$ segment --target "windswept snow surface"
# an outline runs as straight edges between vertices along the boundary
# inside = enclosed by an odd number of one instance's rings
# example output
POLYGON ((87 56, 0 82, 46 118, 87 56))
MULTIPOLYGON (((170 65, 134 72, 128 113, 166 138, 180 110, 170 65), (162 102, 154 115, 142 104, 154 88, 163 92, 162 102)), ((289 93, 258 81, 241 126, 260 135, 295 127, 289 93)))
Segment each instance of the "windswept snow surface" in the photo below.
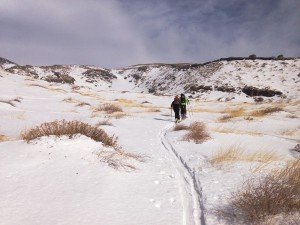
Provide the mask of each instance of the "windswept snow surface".
MULTIPOLYGON (((76 78, 75 85, 49 83, 32 77, 9 73, 0 69, 0 138, 5 137, 0 144, 0 225, 51 225, 55 224, 74 225, 78 224, 133 225, 163 225, 167 224, 200 225, 216 225, 229 224, 214 215, 215 210, 227 204, 230 193, 236 190, 248 178, 261 176, 275 167, 283 166, 286 161, 300 157, 298 153, 292 150, 299 141, 299 92, 297 88, 291 90, 290 100, 278 98, 276 103, 257 104, 244 102, 245 97, 237 98, 235 102, 218 102, 213 99, 209 100, 192 99, 187 120, 181 123, 188 125, 196 120, 205 123, 211 138, 200 144, 184 141, 185 130, 174 131, 169 106, 173 97, 147 94, 147 86, 140 86, 128 81, 129 71, 111 70, 117 78, 111 83, 89 83, 82 79, 83 67, 70 66, 70 75, 76 78), (127 152, 146 156, 145 162, 129 161, 136 169, 131 171, 115 170, 100 160, 97 154, 103 150, 112 150, 80 134, 70 139, 67 135, 60 138, 53 136, 36 139, 28 143, 20 139, 20 132, 42 123, 62 119, 83 121, 95 126, 101 121, 108 119, 113 126, 99 125, 109 134, 118 136, 120 146, 127 152), (241 160, 218 167, 212 165, 210 160, 217 152, 232 147, 238 147, 248 154, 270 151, 277 157, 271 163, 263 164, 259 159, 252 161, 241 160), (94 109, 105 103, 119 104, 123 109, 123 113, 108 114, 94 109), (277 106, 281 110, 261 117, 249 116, 253 111, 277 106), (219 120, 231 110, 242 109, 246 112, 242 115, 223 121, 219 120)), ((152 77, 157 75, 159 71, 153 70, 152 77)), ((251 80, 252 75, 247 73, 247 80, 251 80)), ((45 72, 40 71, 39 76, 46 76, 45 72)), ((285 86, 290 87, 295 84, 285 86)))

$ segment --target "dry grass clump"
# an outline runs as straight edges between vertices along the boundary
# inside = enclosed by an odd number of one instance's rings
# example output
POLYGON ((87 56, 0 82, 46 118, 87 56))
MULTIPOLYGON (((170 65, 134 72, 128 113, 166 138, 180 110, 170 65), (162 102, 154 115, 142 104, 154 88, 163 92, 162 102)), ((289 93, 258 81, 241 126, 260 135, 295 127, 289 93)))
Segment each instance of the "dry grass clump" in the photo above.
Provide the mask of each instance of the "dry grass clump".
POLYGON ((118 99, 114 100, 126 107, 132 107, 137 106, 139 105, 132 100, 125 99, 121 98, 122 99, 118 99))
POLYGON ((0 134, 0 142, 4 142, 9 140, 9 138, 7 136, 3 135, 0 134))
POLYGON ((231 134, 242 134, 256 136, 263 135, 257 131, 249 131, 241 130, 237 128, 233 127, 218 127, 211 129, 211 130, 218 133, 231 134))
POLYGON ((112 113, 114 114, 108 116, 111 118, 120 119, 125 117, 128 116, 129 116, 129 115, 123 112, 115 112, 117 113, 112 113))
POLYGON ((0 100, 0 103, 3 103, 8 104, 14 107, 16 107, 16 105, 12 102, 14 101, 8 100, 0 100))
POLYGON ((134 162, 145 162, 147 157, 147 156, 139 154, 129 153, 127 153, 123 151, 101 151, 96 155, 99 157, 100 161, 105 163, 107 164, 114 169, 119 170, 124 170, 128 172, 137 169, 135 165, 134 166, 134 162))
POLYGON ((240 109, 229 110, 223 111, 227 114, 225 115, 220 118, 219 119, 220 122, 225 122, 229 121, 229 120, 237 117, 241 117, 245 115, 245 111, 244 108, 238 108, 240 109))
POLYGON ((291 213, 279 213, 281 214, 267 216, 263 221, 258 224, 261 225, 299 225, 300 223, 300 212, 295 212, 291 213))
POLYGON ((224 150, 222 149, 219 151, 214 155, 213 155, 211 159, 209 160, 212 165, 217 166, 221 165, 225 163, 232 163, 240 160, 240 157, 239 157, 242 152, 242 150, 240 150, 239 146, 230 146, 228 149, 224 150))
POLYGON ((258 224, 268 217, 284 213, 291 214, 296 213, 300 211, 300 159, 288 163, 285 168, 273 170, 264 177, 257 180, 253 179, 247 180, 241 188, 230 196, 228 206, 220 210, 219 213, 224 219, 237 222, 244 224, 258 224))
POLYGON ((106 103, 100 106, 100 107, 95 110, 98 111, 104 111, 109 114, 115 113, 118 112, 123 112, 123 110, 120 106, 115 104, 106 103))
POLYGON ((150 108, 146 110, 148 111, 146 112, 161 112, 161 110, 156 108, 150 108))
POLYGON ((0 99, 0 102, 3 103, 8 104, 14 107, 16 107, 15 101, 16 102, 22 103, 21 102, 21 100, 24 98, 19 97, 15 97, 17 98, 6 100, 0 99))
POLYGON ((45 89, 49 89, 49 88, 43 85, 34 83, 31 83, 26 85, 31 86, 40 87, 45 89))
POLYGON ((276 112, 284 111, 284 109, 283 108, 278 106, 279 107, 273 107, 262 109, 256 110, 252 112, 249 113, 249 116, 258 117, 262 117, 273 113, 276 112))
POLYGON ((298 136, 299 134, 299 129, 297 128, 293 128, 295 129, 287 129, 281 130, 279 134, 285 136, 298 136))
POLYGON ((99 126, 105 125, 109 126, 113 126, 113 124, 108 120, 110 119, 106 119, 101 121, 100 121, 96 124, 97 128, 99 126))
POLYGON ((271 163, 280 159, 278 155, 273 152, 269 151, 264 151, 251 153, 247 153, 243 150, 241 148, 239 145, 232 145, 225 149, 222 149, 212 156, 211 160, 210 158, 210 163, 214 166, 218 167, 223 165, 226 164, 231 164, 240 161, 255 162, 259 162, 263 164, 261 165, 254 170, 258 170, 257 171, 262 168, 262 165, 265 166, 271 163))
POLYGON ((74 91, 76 90, 80 90, 80 86, 76 85, 72 85, 71 89, 74 91))
POLYGON ((173 129, 173 131, 188 130, 189 128, 189 126, 182 124, 176 124, 173 129))
POLYGON ((210 139, 210 136, 206 130, 206 127, 204 123, 200 122, 193 122, 188 128, 188 133, 184 136, 184 140, 191 141, 191 140, 195 142, 197 144, 202 143, 207 140, 210 139))
POLYGON ((69 103, 79 103, 80 101, 72 98, 70 97, 68 98, 66 98, 61 101, 63 101, 69 103))
POLYGON ((21 133, 21 138, 28 142, 32 140, 40 137, 54 135, 59 137, 67 134, 70 138, 77 134, 84 135, 98 142, 102 142, 106 146, 112 147, 116 149, 120 149, 117 143, 117 136, 110 136, 103 130, 80 121, 70 121, 63 120, 59 121, 56 121, 44 123, 21 133))

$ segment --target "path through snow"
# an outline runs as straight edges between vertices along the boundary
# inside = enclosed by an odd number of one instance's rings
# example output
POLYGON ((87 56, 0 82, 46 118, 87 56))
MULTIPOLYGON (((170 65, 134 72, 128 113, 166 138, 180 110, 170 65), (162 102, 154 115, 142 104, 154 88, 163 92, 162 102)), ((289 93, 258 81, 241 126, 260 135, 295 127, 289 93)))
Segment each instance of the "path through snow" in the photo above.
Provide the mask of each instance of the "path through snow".
POLYGON ((191 169, 181 156, 180 156, 176 150, 166 137, 167 132, 173 127, 173 124, 169 124, 161 130, 159 135, 161 140, 162 145, 165 151, 169 152, 170 158, 178 174, 180 185, 179 184, 181 194, 183 209, 183 223, 181 224, 188 225, 204 225, 206 224, 204 212, 204 207, 202 193, 202 189, 199 181, 195 175, 195 171, 191 169))

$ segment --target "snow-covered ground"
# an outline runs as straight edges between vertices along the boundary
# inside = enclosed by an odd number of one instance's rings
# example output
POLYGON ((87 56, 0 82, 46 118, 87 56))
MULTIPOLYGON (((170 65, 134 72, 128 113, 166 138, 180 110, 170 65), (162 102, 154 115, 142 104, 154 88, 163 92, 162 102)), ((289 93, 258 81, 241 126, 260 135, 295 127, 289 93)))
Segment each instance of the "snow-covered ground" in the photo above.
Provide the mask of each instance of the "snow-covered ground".
MULTIPOLYGON (((170 104, 173 97, 147 94, 145 85, 140 87, 124 78, 129 72, 111 71, 117 78, 111 83, 100 82, 99 86, 84 81, 81 76, 84 70, 80 67, 74 66, 70 73, 76 80, 74 85, 49 83, 45 81, 0 70, 0 139, 0 187, 0 225, 92 224, 121 225, 144 224, 179 224, 216 225, 225 223, 214 214, 214 210, 226 203, 229 195, 249 177, 260 176, 276 166, 282 166, 286 161, 299 157, 299 153, 291 150, 300 140, 299 125, 299 91, 293 79, 296 71, 284 74, 287 84, 282 86, 275 80, 272 85, 285 93, 286 89, 291 88, 287 99, 278 98, 275 103, 245 103, 246 96, 241 94, 233 102, 220 102, 212 97, 208 100, 191 99, 189 118, 181 124, 188 124, 194 121, 204 122, 211 139, 199 144, 182 140, 187 131, 173 131, 174 124, 170 115, 170 104), (101 161, 97 153, 106 148, 100 143, 81 135, 72 138, 64 137, 43 137, 28 143, 20 139, 20 132, 42 123, 61 119, 82 121, 94 125, 101 121, 109 119, 113 126, 100 125, 107 133, 118 136, 120 145, 125 152, 146 155, 145 162, 129 161, 137 169, 129 171, 113 169, 101 161), (240 160, 221 166, 214 166, 211 161, 215 154, 232 147, 241 149, 245 154, 270 153, 274 156, 272 162, 264 163, 260 159, 248 161, 240 160), (95 111, 97 107, 104 103, 114 103, 123 107, 124 113, 118 115, 95 111), (253 116, 256 110, 277 107, 282 110, 262 116, 253 116), (234 110, 243 109, 241 114, 226 120, 219 119, 234 110)), ((263 81, 252 79, 254 74, 245 71, 243 78, 256 85, 263 81)), ((235 84, 229 78, 225 82, 235 84)), ((209 94, 218 96, 218 91, 209 94)), ((299 59, 295 65, 299 68, 299 59)), ((151 79, 155 77, 154 70, 151 79)), ((38 75, 43 76, 43 70, 38 75)))

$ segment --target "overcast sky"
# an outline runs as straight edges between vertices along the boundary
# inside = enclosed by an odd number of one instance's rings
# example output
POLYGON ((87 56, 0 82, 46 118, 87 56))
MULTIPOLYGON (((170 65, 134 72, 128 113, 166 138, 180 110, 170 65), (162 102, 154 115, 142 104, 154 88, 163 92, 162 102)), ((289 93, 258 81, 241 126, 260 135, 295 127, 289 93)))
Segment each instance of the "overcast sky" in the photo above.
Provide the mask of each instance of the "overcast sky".
POLYGON ((280 54, 287 56, 300 56, 300 0, 295 0, 0 0, 0 57, 4 57, 21 64, 46 65, 55 64, 84 64, 111 67, 116 67, 141 63, 164 62, 168 63, 187 62, 204 62, 222 57, 237 56, 247 56, 253 53, 259 56, 276 56, 280 54))

